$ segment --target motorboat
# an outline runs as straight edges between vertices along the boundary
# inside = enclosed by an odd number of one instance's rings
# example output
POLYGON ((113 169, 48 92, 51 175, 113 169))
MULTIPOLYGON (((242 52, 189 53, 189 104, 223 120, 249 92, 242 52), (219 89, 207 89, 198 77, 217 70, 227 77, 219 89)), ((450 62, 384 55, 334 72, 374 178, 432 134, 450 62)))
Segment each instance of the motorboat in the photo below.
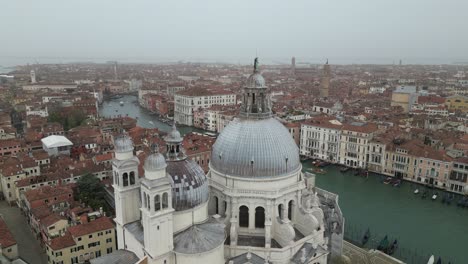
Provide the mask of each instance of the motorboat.
POLYGON ((122 101, 120 101, 120 105, 123 106, 124 104, 124 102, 122 101))
POLYGON ((414 192, 414 194, 419 194, 419 189, 415 189, 414 192))
POLYGON ((387 249, 388 245, 389 245, 388 236, 386 235, 380 242, 377 248, 377 250, 383 251, 383 250, 387 249))
POLYGON ((436 200, 437 198, 437 193, 434 193, 431 198, 432 200, 436 200))
POLYGON ((427 263, 428 264, 434 264, 435 259, 433 255, 432 254, 427 263))
POLYGON ((363 246, 367 243, 369 239, 371 234, 370 233, 370 229, 368 228, 362 239, 361 244, 363 246))

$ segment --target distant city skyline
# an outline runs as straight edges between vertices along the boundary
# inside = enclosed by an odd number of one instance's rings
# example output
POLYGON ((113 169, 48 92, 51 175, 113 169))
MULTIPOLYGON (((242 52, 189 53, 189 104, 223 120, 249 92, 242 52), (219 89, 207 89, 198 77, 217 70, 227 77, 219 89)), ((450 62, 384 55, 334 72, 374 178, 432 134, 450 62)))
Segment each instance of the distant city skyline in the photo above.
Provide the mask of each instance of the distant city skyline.
POLYGON ((197 61, 224 62, 245 64, 257 55, 265 62, 289 63, 292 56, 313 63, 320 63, 329 57, 331 64, 371 63, 384 64, 398 64, 401 58, 405 64, 432 64, 462 62, 468 61, 467 49, 468 39, 463 33, 466 29, 466 20, 464 10, 468 10, 468 2, 453 0, 444 1, 430 0, 397 1, 370 0, 334 2, 328 1, 239 1, 233 2, 207 1, 200 2, 190 1, 165 2, 143 1, 134 2, 122 1, 91 1, 67 2, 53 0, 37 2, 8 1, 2 4, 2 43, 0 51, 0 66, 12 66, 12 57, 20 61, 45 63, 49 57, 53 61, 115 60, 132 62, 197 61))

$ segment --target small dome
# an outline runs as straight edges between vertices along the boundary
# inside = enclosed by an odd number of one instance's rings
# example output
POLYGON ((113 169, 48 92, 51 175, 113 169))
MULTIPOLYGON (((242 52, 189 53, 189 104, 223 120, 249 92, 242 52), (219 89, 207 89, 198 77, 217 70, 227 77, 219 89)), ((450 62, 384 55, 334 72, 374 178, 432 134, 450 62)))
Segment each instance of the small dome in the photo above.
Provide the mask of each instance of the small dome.
POLYGON ((123 134, 119 135, 114 141, 114 144, 115 152, 120 153, 130 152, 133 151, 134 148, 132 139, 130 138, 128 134, 124 131, 123 134))
POLYGON ((167 166, 165 158, 161 153, 154 153, 149 156, 146 159, 144 163, 144 167, 145 171, 158 171, 166 168, 167 166))
POLYGON ((266 88, 265 80, 262 75, 258 72, 253 72, 255 73, 251 74, 247 80, 246 85, 247 88, 266 88))
POLYGON ((174 121, 172 128, 172 129, 167 135, 165 138, 166 142, 181 142, 183 140, 180 133, 177 129, 174 121))
POLYGON ((208 181, 202 168, 193 160, 185 159, 186 160, 174 161, 168 161, 166 171, 170 176, 172 188, 172 200, 173 208, 177 211, 181 211, 193 208, 208 201, 209 193, 208 181))

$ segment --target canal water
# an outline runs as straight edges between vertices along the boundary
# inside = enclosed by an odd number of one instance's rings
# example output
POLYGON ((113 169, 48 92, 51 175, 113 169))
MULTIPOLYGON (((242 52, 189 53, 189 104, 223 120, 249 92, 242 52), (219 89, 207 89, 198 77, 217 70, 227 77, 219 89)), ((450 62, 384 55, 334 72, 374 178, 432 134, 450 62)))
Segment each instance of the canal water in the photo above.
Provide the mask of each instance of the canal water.
MULTIPOLYGON (((104 101, 100 106, 99 111, 100 115, 104 117, 108 117, 127 116, 137 119, 137 125, 141 127, 150 128, 157 128, 162 131, 169 132, 171 128, 171 126, 163 122, 159 121, 156 115, 155 115, 143 108, 138 105, 138 100, 137 96, 131 95, 125 95, 123 97, 104 101), (125 105, 120 105, 121 100, 125 105)), ((183 126, 178 126, 178 129, 183 135, 187 133, 193 132, 197 132, 204 133, 205 131, 191 127, 183 126)))
MULTIPOLYGON (((439 197, 435 202, 428 197, 422 200, 421 194, 417 195, 412 193, 416 186, 405 182, 399 188, 384 184, 379 176, 370 176, 366 179, 358 176, 354 176, 353 172, 341 173, 338 167, 330 166, 325 168, 326 174, 317 174, 316 183, 319 187, 338 194, 341 208, 346 220, 347 236, 359 241, 368 227, 371 232, 371 244, 376 244, 387 234, 390 240, 397 239, 401 248, 394 254, 398 258, 404 255, 408 263, 426 264, 429 255, 441 256, 444 263, 468 263, 468 255, 464 251, 468 244, 468 210, 456 206, 456 200, 449 205, 441 203, 440 190, 439 197), (420 261, 422 258, 425 262, 420 261)), ((118 99, 106 101, 101 105, 100 112, 101 116, 112 117, 118 115, 134 117, 138 117, 138 125, 147 128, 157 128, 165 132, 169 131, 170 126, 158 120, 156 116, 138 106, 137 97, 129 95, 118 99), (123 106, 119 105, 120 100, 124 102, 123 106)), ((182 134, 193 131, 204 132, 190 127, 178 127, 182 134)), ((305 171, 313 166, 310 161, 303 163, 305 171)))
MULTIPOLYGON (((456 204, 457 198, 449 205, 441 203, 440 190, 438 199, 434 201, 429 198, 422 199, 421 194, 417 195, 413 194, 414 189, 420 186, 405 182, 399 187, 383 184, 381 176, 371 175, 367 178, 355 176, 352 171, 341 173, 338 167, 330 166, 325 168, 326 174, 317 174, 316 181, 317 187, 339 194, 339 203, 346 221, 348 230, 344 232, 358 241, 360 241, 365 232, 369 227, 375 245, 387 234, 390 240, 397 239, 404 255, 411 261, 411 255, 423 256, 427 260, 426 255, 441 256, 443 263, 468 263, 468 256, 464 251, 468 244, 468 209, 459 208, 456 204)), ((303 163, 305 170, 311 168, 313 164, 309 161, 303 163)), ((399 255, 397 250, 395 256, 399 255)))

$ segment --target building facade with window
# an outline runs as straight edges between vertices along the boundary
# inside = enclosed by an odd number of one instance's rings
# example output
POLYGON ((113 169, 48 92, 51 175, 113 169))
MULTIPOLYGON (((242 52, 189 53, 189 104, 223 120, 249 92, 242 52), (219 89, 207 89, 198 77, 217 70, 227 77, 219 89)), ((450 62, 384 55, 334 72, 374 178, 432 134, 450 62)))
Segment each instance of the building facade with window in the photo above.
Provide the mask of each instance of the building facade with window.
POLYGON ((90 260, 114 252, 116 249, 115 228, 111 219, 104 216, 95 220, 68 228, 66 232, 61 236, 52 239, 46 242, 46 252, 49 264, 69 264, 86 263, 90 260))

